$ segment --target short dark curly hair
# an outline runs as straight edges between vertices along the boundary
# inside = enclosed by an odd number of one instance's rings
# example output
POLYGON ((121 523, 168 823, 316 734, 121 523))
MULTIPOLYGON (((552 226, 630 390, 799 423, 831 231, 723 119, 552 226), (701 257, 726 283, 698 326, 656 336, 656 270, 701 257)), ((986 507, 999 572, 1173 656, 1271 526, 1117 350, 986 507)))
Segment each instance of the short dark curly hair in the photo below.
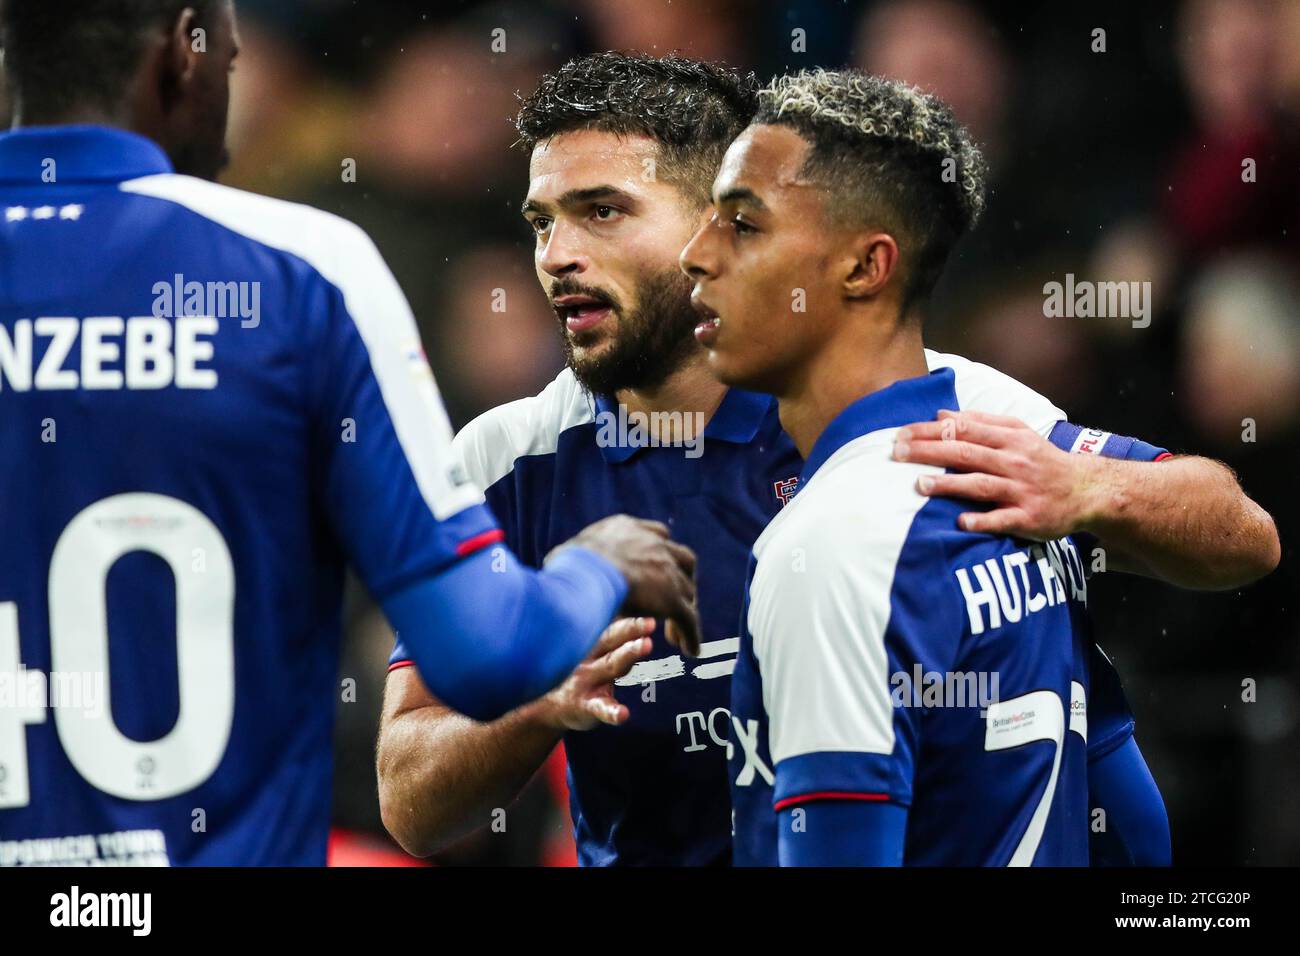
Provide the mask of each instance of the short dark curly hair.
POLYGON ((612 51, 573 59, 543 78, 535 90, 522 99, 516 122, 521 145, 529 151, 539 142, 564 132, 585 129, 646 136, 658 142, 661 154, 659 167, 662 178, 679 186, 701 206, 709 201, 711 186, 725 150, 751 120, 757 105, 758 81, 754 74, 674 55, 658 57, 644 54, 612 51))
POLYGON ((117 109, 138 66, 148 31, 170 27, 186 7, 194 8, 202 25, 223 0, 0 0, 0 43, 10 93, 21 102, 24 121, 58 117, 85 105, 95 105, 111 112, 117 109))
POLYGON ((985 203, 986 164, 981 152, 944 102, 905 83, 852 70, 832 71, 815 69, 778 77, 760 92, 755 124, 790 126, 812 146, 804 171, 830 193, 826 208, 839 220, 870 220, 894 234, 907 258, 904 308, 929 296, 956 241, 978 221, 985 203))

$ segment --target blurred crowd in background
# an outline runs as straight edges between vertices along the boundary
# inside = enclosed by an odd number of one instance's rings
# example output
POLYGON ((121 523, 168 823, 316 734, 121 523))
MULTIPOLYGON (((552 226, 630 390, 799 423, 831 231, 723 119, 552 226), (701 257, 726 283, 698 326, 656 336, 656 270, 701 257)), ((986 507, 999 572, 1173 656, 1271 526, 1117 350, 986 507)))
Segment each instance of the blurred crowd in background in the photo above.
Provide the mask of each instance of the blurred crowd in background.
MULTIPOLYGON (((427 4, 410 0, 239 0, 243 48, 236 70, 231 119, 230 185, 321 206, 357 222, 372 235, 410 299, 455 426, 494 405, 541 390, 563 363, 556 324, 532 270, 532 235, 517 211, 527 187, 527 156, 513 146, 516 96, 571 56, 610 49, 675 52, 755 70, 763 77, 798 67, 848 65, 906 80, 947 100, 983 146, 992 166, 989 212, 950 265, 927 319, 928 345, 990 363, 1047 394, 1077 422, 1224 460, 1279 523, 1283 564, 1270 578, 1241 592, 1199 595, 1120 575, 1096 576, 1090 591, 1099 640, 1117 663, 1138 720, 1137 736, 1167 801, 1177 864, 1300 864, 1300 575, 1294 547, 1300 520, 1295 494, 1300 454, 1300 0, 1198 0, 1026 5, 938 0, 764 2, 760 0, 561 0, 427 4), (1148 328, 1121 318, 1047 318, 1043 286, 1068 274, 1079 280, 1149 282, 1154 303, 1148 328), (506 311, 493 311, 497 289, 505 289, 506 311)), ((357 679, 356 701, 340 704, 335 797, 339 858, 379 861, 390 847, 379 819, 372 756, 390 636, 379 613, 359 594, 353 602, 343 675, 357 679)), ((436 858, 445 863, 563 863, 573 859, 559 754, 507 815, 506 833, 484 831, 436 858)))

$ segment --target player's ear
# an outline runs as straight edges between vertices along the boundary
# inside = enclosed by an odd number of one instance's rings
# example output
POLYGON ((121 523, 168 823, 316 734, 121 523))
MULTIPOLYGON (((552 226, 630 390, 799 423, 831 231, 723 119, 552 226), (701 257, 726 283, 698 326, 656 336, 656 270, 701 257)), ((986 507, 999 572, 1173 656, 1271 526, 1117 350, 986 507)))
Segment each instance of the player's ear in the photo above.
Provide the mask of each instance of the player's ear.
POLYGON ((896 240, 886 232, 863 232, 855 235, 850 242, 851 261, 843 285, 845 297, 853 299, 869 298, 883 290, 893 276, 898 266, 899 252, 896 240))
POLYGON ((199 70, 202 57, 207 51, 209 39, 206 35, 206 30, 198 24, 198 15, 193 7, 185 7, 177 16, 168 34, 163 54, 164 64, 170 81, 182 90, 190 84, 199 70))

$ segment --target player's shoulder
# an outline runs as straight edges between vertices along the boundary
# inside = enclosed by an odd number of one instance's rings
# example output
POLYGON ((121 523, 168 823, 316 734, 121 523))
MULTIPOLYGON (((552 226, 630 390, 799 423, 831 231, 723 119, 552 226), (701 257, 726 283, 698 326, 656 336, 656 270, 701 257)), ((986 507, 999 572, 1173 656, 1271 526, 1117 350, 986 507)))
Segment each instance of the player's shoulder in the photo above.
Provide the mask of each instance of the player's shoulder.
POLYGON ((521 458, 555 453, 558 449, 561 434, 571 428, 595 421, 595 411, 591 396, 583 389, 570 369, 566 368, 538 394, 506 403, 488 410, 471 421, 455 436, 453 446, 472 480, 485 490, 510 473, 521 458))
POLYGON ((992 367, 955 354, 937 352, 928 348, 925 353, 929 369, 951 368, 954 374, 957 397, 961 410, 972 410, 1018 418, 1045 437, 1057 422, 1065 420, 1067 415, 1046 397, 1012 377, 992 367))
POLYGON ((931 540, 917 542, 912 533, 916 517, 929 500, 915 489, 918 476, 935 468, 893 461, 890 456, 896 429, 887 429, 854 439, 831 455, 763 533, 754 546, 755 562, 746 621, 759 660, 789 660, 788 653, 807 654, 810 647, 843 661, 863 661, 868 643, 883 636, 899 594, 911 594, 910 603, 933 608, 932 582, 937 581, 931 540))
POLYGON ((355 276, 378 270, 387 278, 388 273, 371 239, 361 227, 339 216, 311 206, 271 197, 180 174, 158 174, 125 181, 118 187, 124 192, 171 202, 245 240, 289 254, 303 260, 330 281, 338 285, 344 276, 355 276))
POLYGON ((795 556, 801 559, 793 564, 781 557, 765 562, 778 579, 811 571, 815 574, 842 575, 850 566, 882 573, 893 566, 908 541, 915 515, 931 500, 917 492, 916 481, 922 475, 941 471, 935 467, 895 461, 891 458, 896 427, 863 435, 835 451, 764 530, 753 547, 762 569, 764 556, 795 556))

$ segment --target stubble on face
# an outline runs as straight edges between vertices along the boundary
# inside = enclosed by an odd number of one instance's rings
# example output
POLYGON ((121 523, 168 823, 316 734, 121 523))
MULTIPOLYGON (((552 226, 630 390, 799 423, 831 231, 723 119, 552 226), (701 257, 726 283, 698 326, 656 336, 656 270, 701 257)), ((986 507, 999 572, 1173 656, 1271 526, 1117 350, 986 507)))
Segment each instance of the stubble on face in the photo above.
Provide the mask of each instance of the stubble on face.
POLYGON ((696 350, 694 328, 698 318, 690 303, 691 282, 674 266, 640 277, 635 286, 636 303, 630 308, 610 294, 570 278, 559 279, 552 285, 551 298, 566 295, 587 295, 609 306, 617 319, 617 331, 603 350, 590 350, 606 333, 597 331, 570 333, 565 326, 564 318, 557 314, 567 364, 583 387, 593 394, 612 395, 620 391, 656 388, 681 367, 696 350))

